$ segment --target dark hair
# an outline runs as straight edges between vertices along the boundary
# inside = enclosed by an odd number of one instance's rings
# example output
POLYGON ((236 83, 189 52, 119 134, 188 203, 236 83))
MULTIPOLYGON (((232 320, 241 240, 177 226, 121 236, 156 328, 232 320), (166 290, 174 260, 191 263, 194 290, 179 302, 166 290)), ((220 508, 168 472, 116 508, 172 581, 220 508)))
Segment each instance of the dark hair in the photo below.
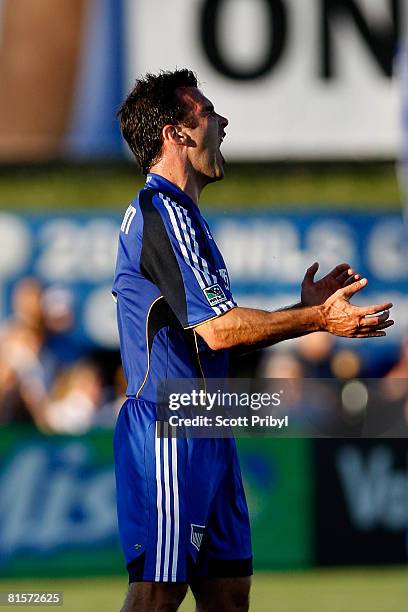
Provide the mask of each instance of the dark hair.
POLYGON ((192 71, 185 69, 172 71, 161 71, 158 75, 148 74, 143 78, 137 80, 132 90, 117 113, 122 133, 137 161, 143 174, 146 174, 149 170, 160 158, 163 143, 162 130, 165 125, 183 123, 188 126, 189 110, 176 91, 180 88, 187 87, 197 87, 197 77, 192 71))

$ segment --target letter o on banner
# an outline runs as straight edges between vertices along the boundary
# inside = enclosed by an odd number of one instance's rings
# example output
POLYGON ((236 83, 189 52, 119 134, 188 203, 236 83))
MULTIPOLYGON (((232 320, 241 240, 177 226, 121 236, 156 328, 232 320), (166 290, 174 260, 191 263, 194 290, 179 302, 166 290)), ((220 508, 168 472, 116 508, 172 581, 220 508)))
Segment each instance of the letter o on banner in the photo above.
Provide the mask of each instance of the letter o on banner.
POLYGON ((225 77, 239 81, 254 80, 263 77, 273 69, 280 59, 285 46, 287 34, 287 15, 283 0, 265 0, 269 32, 268 41, 264 54, 256 67, 241 69, 231 66, 223 56, 220 48, 218 34, 218 27, 220 10, 225 0, 204 0, 202 7, 201 22, 201 40, 205 54, 214 68, 225 77))

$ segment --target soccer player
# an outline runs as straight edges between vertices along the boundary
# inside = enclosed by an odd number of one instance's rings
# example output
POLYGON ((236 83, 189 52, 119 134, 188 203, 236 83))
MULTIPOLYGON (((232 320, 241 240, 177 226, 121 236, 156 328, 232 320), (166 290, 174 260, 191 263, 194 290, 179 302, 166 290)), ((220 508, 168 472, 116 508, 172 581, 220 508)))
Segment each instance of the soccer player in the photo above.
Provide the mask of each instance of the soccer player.
POLYGON ((116 298, 122 358, 128 384, 127 399, 119 415, 114 437, 119 531, 129 574, 129 589, 123 610, 127 612, 172 612, 178 609, 190 584, 199 612, 245 612, 248 608, 252 557, 248 514, 234 439, 177 439, 161 436, 156 410, 158 381, 165 379, 227 376, 229 349, 236 347, 259 347, 320 330, 341 336, 364 338, 382 336, 393 322, 389 318, 390 303, 358 308, 349 303, 350 297, 365 286, 366 280, 354 275, 347 264, 340 265, 319 282, 314 282, 317 264, 308 269, 302 285, 302 303, 295 308, 273 312, 237 307, 232 294, 224 260, 197 205, 204 186, 224 177, 224 160, 220 150, 228 122, 198 88, 195 75, 186 69, 140 78, 119 111, 122 133, 147 179, 145 185, 125 213, 121 227, 113 293, 116 298))

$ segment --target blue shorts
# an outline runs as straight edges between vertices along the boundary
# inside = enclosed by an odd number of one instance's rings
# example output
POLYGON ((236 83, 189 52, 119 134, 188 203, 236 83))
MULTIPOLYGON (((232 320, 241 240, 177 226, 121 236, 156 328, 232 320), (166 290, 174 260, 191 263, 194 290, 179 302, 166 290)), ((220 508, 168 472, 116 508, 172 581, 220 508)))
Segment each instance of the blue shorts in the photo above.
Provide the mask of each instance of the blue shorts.
POLYGON ((237 453, 235 439, 179 439, 168 437, 158 437, 155 432, 165 424, 156 421, 156 404, 129 397, 121 409, 115 430, 114 443, 118 520, 120 537, 126 560, 130 581, 179 582, 192 582, 198 578, 213 578, 247 576, 252 575, 252 558, 249 519, 237 453))

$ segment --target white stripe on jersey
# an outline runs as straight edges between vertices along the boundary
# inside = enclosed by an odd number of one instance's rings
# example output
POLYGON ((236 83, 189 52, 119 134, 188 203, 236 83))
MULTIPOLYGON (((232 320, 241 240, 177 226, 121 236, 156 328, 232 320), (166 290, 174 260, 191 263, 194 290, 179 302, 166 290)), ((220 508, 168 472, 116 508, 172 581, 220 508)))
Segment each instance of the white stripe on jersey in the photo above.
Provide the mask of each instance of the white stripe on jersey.
POLYGON ((131 210, 131 212, 128 219, 124 232, 126 234, 130 233, 129 232, 130 226, 136 213, 136 207, 135 209, 132 205, 131 210))
POLYGON ((131 205, 129 205, 125 212, 121 227, 121 231, 124 231, 127 223, 128 218, 131 213, 131 205))
MULTIPOLYGON (((212 283, 211 278, 207 273, 204 268, 200 268, 200 263, 197 255, 198 251, 192 247, 191 241, 192 237, 188 232, 186 223, 182 213, 184 209, 180 209, 174 202, 170 202, 175 208, 180 222, 180 226, 183 232, 185 243, 195 267, 203 273, 206 283, 209 287, 212 283)), ((207 270, 208 272, 208 267, 206 263, 207 270)))
POLYGON ((126 225, 128 217, 131 211, 130 210, 131 206, 130 204, 125 212, 121 227, 121 231, 124 231, 124 229, 126 225))
POLYGON ((121 231, 122 231, 126 234, 128 234, 130 227, 132 221, 136 213, 136 208, 131 205, 130 204, 125 213, 121 227, 121 231))
POLYGON ((206 284, 202 277, 200 272, 195 266, 191 264, 186 247, 183 241, 177 222, 173 208, 170 206, 168 198, 166 198, 160 193, 159 195, 162 200, 164 205, 168 212, 172 226, 179 244, 181 251, 185 260, 188 265, 192 270, 202 290, 206 287, 206 284))
MULTIPOLYGON (((169 214, 170 220, 179 244, 181 251, 186 262, 193 272, 197 279, 202 290, 214 284, 218 283, 217 277, 210 273, 207 261, 200 256, 199 246, 195 238, 196 234, 186 209, 178 205, 159 192, 159 196, 162 200, 169 214), (177 214, 177 219, 174 211, 175 210, 177 214), (182 233, 184 237, 183 241, 182 233)), ((217 316, 227 311, 229 308, 234 306, 232 302, 228 301, 226 305, 212 306, 213 311, 217 316)))
POLYGON ((218 280, 216 276, 210 273, 209 268, 207 262, 204 258, 200 257, 199 250, 199 246, 195 238, 196 234, 195 230, 192 226, 190 217, 188 215, 187 210, 182 207, 179 207, 184 214, 185 220, 190 230, 191 238, 194 250, 196 255, 200 261, 203 267, 204 272, 207 276, 211 278, 212 284, 217 284, 218 280))

